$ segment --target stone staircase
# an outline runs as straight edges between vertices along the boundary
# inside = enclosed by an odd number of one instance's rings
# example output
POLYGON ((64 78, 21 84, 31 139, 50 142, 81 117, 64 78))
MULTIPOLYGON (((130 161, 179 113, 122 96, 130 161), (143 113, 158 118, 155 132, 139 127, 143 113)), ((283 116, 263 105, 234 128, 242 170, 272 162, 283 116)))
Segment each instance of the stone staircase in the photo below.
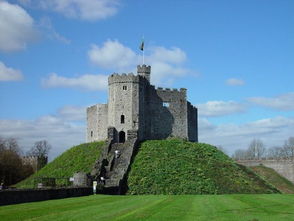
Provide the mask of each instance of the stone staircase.
POLYGON ((100 180, 100 176, 105 178, 104 191, 105 193, 121 194, 124 188, 125 181, 131 162, 134 153, 137 146, 137 139, 131 139, 123 143, 114 143, 110 141, 106 143, 101 154, 99 159, 96 162, 91 174, 94 180, 100 180), (116 157, 115 151, 119 151, 119 155, 120 156, 116 157))

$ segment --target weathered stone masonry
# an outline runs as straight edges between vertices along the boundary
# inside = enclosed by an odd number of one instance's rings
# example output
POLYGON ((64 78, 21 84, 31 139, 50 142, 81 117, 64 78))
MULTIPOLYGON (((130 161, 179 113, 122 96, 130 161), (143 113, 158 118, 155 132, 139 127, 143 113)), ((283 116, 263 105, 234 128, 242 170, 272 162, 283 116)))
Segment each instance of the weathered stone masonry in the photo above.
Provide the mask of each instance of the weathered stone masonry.
POLYGON ((150 82, 151 66, 142 65, 137 67, 138 75, 130 74, 112 74, 108 79, 109 93, 108 104, 99 104, 92 106, 87 109, 87 142, 99 140, 106 140, 108 137, 108 128, 114 128, 114 142, 123 142, 128 139, 128 130, 136 130, 138 133, 138 140, 155 139, 164 139, 170 136, 178 137, 187 139, 191 141, 198 142, 197 113, 197 108, 190 104, 187 100, 187 90, 183 88, 179 90, 166 88, 155 88, 150 82))

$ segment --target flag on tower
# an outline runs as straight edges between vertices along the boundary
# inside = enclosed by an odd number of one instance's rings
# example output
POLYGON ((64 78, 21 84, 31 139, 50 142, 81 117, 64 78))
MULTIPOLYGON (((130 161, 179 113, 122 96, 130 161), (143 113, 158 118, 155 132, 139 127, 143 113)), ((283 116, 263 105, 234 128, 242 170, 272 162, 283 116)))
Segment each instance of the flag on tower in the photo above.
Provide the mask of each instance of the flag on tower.
POLYGON ((144 41, 143 39, 140 46, 140 50, 143 51, 144 51, 144 41))

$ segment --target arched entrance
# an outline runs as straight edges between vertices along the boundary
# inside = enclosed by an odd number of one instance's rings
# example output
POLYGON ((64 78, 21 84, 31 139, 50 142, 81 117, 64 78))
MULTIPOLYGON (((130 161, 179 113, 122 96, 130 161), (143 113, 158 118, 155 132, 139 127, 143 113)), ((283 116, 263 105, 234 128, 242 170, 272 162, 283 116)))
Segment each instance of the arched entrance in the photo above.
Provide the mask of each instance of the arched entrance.
POLYGON ((124 131, 120 131, 119 134, 119 143, 124 143, 125 141, 125 132, 124 131))

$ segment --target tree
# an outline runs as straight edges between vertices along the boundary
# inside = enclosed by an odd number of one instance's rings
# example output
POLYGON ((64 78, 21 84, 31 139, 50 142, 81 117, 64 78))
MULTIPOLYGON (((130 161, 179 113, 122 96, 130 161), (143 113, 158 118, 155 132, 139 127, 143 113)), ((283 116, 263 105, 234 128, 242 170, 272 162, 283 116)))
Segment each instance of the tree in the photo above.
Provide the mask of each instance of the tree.
POLYGON ((294 137, 289 137, 288 140, 286 140, 284 145, 283 148, 284 153, 285 157, 285 158, 290 159, 292 159, 293 161, 294 157, 294 137))
POLYGON ((14 184, 25 178, 33 173, 33 168, 29 165, 24 165, 22 160, 21 151, 21 150, 15 138, 9 138, 5 139, 0 137, 0 182, 3 183, 8 186, 9 185, 14 184))
POLYGON ((281 147, 272 147, 268 149, 267 152, 267 158, 272 159, 284 158, 283 157, 284 153, 283 152, 283 148, 281 147))
POLYGON ((39 170, 47 164, 48 160, 48 154, 51 148, 51 145, 45 140, 40 140, 42 141, 37 141, 28 153, 28 155, 34 156, 38 158, 37 161, 36 169, 39 170))
POLYGON ((9 150, 20 155, 22 152, 18 144, 16 139, 14 138, 9 138, 5 139, 0 137, 0 151, 3 150, 9 150))
POLYGON ((34 146, 31 149, 28 154, 29 155, 31 155, 41 157, 48 157, 48 154, 51 148, 51 146, 46 140, 43 140, 35 142, 34 146))
POLYGON ((236 160, 243 160, 248 159, 248 154, 247 150, 237 149, 232 156, 232 158, 234 158, 236 160))
POLYGON ((266 150, 262 141, 258 139, 253 139, 250 144, 247 151, 248 151, 248 157, 251 159, 260 159, 265 156, 266 150))

